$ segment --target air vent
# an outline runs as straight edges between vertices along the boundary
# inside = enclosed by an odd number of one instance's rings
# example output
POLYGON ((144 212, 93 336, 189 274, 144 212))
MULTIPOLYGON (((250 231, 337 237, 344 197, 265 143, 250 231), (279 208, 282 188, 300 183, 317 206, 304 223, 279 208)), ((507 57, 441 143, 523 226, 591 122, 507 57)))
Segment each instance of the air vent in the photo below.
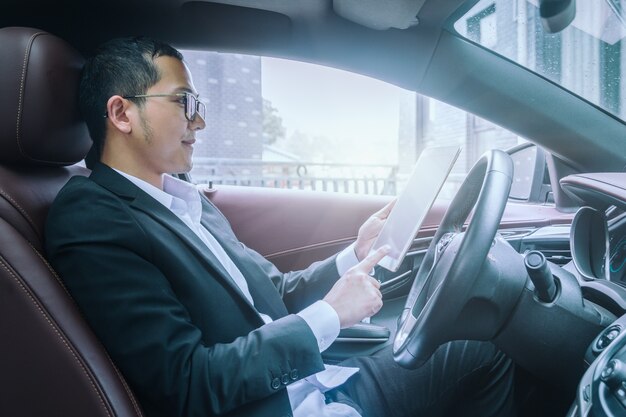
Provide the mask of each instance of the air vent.
POLYGON ((524 253, 530 250, 537 250, 543 253, 548 261, 558 265, 564 265, 568 263, 572 260, 570 245, 570 225, 560 225, 558 226, 549 226, 538 229, 532 233, 522 238, 520 243, 519 252, 524 253))
POLYGON ((560 265, 564 265, 570 262, 572 259, 571 251, 569 250, 540 249, 538 250, 543 253, 546 259, 550 262, 560 265))

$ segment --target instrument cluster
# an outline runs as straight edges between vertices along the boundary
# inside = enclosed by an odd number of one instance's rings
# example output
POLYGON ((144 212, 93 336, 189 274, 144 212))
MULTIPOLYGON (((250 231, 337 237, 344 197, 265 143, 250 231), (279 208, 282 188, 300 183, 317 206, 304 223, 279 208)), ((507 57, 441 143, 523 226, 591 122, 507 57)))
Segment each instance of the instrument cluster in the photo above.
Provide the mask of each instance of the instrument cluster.
POLYGON ((611 281, 619 283, 626 284, 626 213, 622 213, 613 220, 608 222, 608 231, 609 241, 607 254, 608 258, 608 276, 611 281))
POLYGON ((584 278, 588 280, 605 279, 626 286, 626 212, 622 212, 612 207, 608 210, 600 210, 590 207, 582 207, 577 213, 573 221, 570 245, 574 262, 578 270, 584 278))

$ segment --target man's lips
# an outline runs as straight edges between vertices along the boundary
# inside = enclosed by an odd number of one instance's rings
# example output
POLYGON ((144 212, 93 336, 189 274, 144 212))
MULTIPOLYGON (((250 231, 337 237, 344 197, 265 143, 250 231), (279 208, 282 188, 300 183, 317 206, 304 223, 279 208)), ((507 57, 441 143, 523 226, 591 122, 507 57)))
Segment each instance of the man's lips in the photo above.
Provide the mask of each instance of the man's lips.
POLYGON ((188 145, 193 145, 196 141, 197 140, 193 138, 191 139, 183 140, 182 143, 188 145))

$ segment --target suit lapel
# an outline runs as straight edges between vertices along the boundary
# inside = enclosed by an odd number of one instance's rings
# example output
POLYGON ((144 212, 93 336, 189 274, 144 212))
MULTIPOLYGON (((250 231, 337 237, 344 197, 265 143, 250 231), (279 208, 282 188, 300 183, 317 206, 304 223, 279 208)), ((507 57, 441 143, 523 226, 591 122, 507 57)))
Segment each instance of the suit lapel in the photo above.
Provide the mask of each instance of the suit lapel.
POLYGON ((243 246, 236 238, 232 232, 226 220, 218 209, 203 196, 202 199, 203 208, 202 223, 205 228, 209 230, 244 276, 246 280, 255 305, 259 311, 272 317, 274 320, 287 315, 288 313, 283 301, 278 291, 271 281, 256 263, 247 261, 248 256, 243 248, 243 246))
POLYGON ((109 167, 103 164, 96 164, 90 178, 95 182, 128 201, 130 206, 145 213, 170 230, 185 244, 192 250, 199 255, 209 268, 215 271, 217 276, 235 291, 248 306, 255 309, 215 256, 195 233, 189 229, 185 223, 160 203, 109 167))

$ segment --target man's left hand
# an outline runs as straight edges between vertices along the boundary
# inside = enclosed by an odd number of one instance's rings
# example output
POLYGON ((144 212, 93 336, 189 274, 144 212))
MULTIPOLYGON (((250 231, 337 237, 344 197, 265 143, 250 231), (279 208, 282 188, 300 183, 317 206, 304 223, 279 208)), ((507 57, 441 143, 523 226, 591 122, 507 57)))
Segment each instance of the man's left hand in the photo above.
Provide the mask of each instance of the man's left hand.
POLYGON ((360 227, 355 245, 355 252, 359 262, 366 258, 375 240, 379 234, 397 199, 394 199, 379 211, 370 216, 366 222, 360 227))

